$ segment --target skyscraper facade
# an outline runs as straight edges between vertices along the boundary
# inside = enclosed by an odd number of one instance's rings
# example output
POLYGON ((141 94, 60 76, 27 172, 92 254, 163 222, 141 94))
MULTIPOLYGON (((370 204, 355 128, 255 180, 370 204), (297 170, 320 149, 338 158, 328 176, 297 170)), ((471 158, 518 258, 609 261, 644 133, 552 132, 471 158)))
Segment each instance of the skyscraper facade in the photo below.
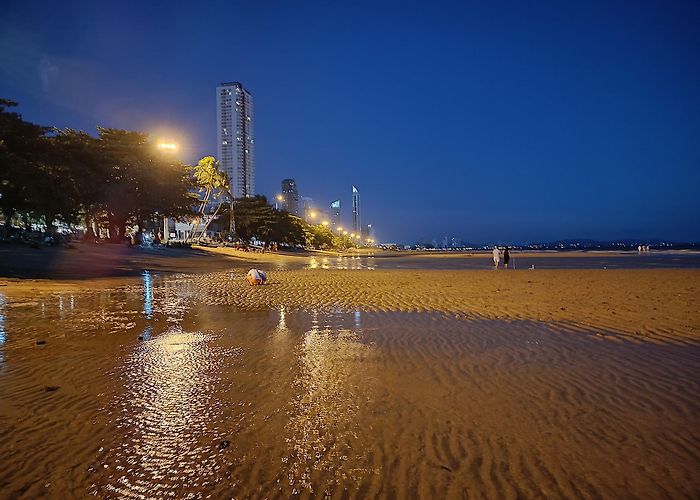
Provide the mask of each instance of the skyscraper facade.
POLYGON ((357 187, 353 185, 352 188, 352 205, 353 227, 353 231, 358 235, 361 229, 360 204, 360 195, 359 191, 357 187))
POLYGON ((282 203, 282 208, 289 213, 293 215, 299 215, 299 195, 295 179, 284 179, 281 184, 281 190, 283 198, 282 203))
POLYGON ((303 215, 301 216, 308 222, 317 217, 317 212, 314 207, 314 203, 312 197, 300 196, 301 204, 300 211, 303 215))
POLYGON ((238 198, 254 196, 255 190, 255 165, 253 119, 253 100, 251 95, 239 82, 221 83, 217 90, 217 116, 218 160, 223 170, 227 173, 231 186, 233 195, 238 198))
POLYGON ((330 205, 331 226, 335 229, 339 225, 340 221, 341 211, 341 200, 334 200, 330 205))

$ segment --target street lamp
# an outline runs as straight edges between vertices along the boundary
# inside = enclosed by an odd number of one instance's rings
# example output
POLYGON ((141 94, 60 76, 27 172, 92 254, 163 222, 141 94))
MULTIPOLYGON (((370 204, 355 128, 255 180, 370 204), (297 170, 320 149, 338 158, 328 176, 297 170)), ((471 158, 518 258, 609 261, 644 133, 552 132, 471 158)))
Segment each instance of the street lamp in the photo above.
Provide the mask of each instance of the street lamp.
POLYGON ((156 147, 160 150, 166 152, 173 152, 177 150, 178 148, 177 144, 173 142, 162 141, 158 143, 157 143, 156 147))
POLYGON ((323 226, 327 226, 329 225, 329 221, 325 220, 322 223, 323 226))
MULTIPOLYGON (((162 140, 156 143, 156 148, 159 152, 170 154, 176 152, 179 146, 174 142, 165 140, 162 140)), ((162 242, 167 243, 169 239, 169 225, 168 218, 166 215, 163 219, 163 237, 161 240, 162 242)))
POLYGON ((284 201, 284 196, 281 194, 277 194, 276 197, 275 209, 278 210, 278 203, 280 203, 284 201))

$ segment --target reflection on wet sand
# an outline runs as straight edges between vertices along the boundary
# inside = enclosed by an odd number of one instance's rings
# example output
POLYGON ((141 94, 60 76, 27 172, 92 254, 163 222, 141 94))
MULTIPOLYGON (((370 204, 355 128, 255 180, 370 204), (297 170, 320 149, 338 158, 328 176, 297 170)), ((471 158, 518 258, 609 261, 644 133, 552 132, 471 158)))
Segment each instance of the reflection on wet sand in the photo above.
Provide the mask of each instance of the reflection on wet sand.
POLYGON ((285 462, 289 468, 288 479, 292 494, 307 493, 329 495, 344 483, 358 481, 367 472, 360 444, 360 421, 357 414, 363 404, 371 399, 375 380, 362 369, 375 357, 371 345, 361 342, 361 332, 344 326, 349 318, 343 314, 321 314, 317 311, 311 311, 311 328, 304 333, 303 342, 299 348, 297 376, 293 383, 294 395, 291 405, 290 418, 285 430, 286 441, 291 449, 289 458, 285 462))
POLYGON ((695 472, 700 459, 699 347, 695 344, 661 345, 626 340, 608 332, 524 321, 470 321, 439 313, 368 313, 358 309, 266 309, 245 311, 204 301, 190 281, 144 273, 138 285, 79 295, 62 294, 16 305, 0 297, 0 405, 0 449, 9 450, 0 473, 0 489, 9 496, 142 497, 287 497, 297 494, 316 497, 554 497, 693 496, 700 488, 695 472), (48 338, 47 345, 35 346, 34 338, 48 338))
POLYGON ((217 480, 216 473, 220 466, 217 459, 221 435, 221 408, 224 403, 214 397, 211 389, 218 381, 216 374, 224 359, 233 360, 236 351, 225 351, 211 345, 208 335, 201 332, 185 332, 177 328, 171 328, 149 341, 141 343, 125 362, 121 377, 125 391, 113 404, 112 414, 116 417, 113 423, 116 429, 115 447, 103 449, 98 461, 98 470, 106 468, 107 477, 102 476, 92 487, 92 493, 100 495, 106 492, 126 496, 143 495, 166 496, 175 493, 181 497, 185 490, 195 491, 206 490, 217 480))
POLYGON ((6 341, 5 318, 5 311, 6 299, 4 295, 0 293, 0 370, 4 362, 4 350, 1 348, 6 341))
POLYGON ((362 257, 355 255, 340 255, 338 256, 313 256, 309 257, 307 265, 305 267, 308 269, 331 269, 354 270, 362 269, 371 270, 375 269, 373 256, 368 256, 362 257))

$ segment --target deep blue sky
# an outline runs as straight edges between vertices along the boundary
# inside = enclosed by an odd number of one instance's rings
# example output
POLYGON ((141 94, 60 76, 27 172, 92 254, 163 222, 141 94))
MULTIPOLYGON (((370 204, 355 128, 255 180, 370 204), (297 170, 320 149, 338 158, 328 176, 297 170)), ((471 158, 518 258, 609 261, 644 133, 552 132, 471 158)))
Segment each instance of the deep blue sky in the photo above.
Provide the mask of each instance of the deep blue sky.
POLYGON ((349 222, 351 183, 360 186, 364 221, 373 224, 381 241, 413 242, 421 237, 455 236, 473 242, 522 242, 574 237, 700 239, 700 2, 591 2, 316 2, 260 1, 182 2, 4 2, 0 25, 0 96, 17 100, 25 118, 39 123, 95 131, 96 125, 153 131, 168 130, 187 141, 186 160, 215 152, 215 86, 224 81, 241 81, 255 96, 256 191, 273 197, 282 178, 295 177, 302 193, 325 205, 340 196, 349 222))

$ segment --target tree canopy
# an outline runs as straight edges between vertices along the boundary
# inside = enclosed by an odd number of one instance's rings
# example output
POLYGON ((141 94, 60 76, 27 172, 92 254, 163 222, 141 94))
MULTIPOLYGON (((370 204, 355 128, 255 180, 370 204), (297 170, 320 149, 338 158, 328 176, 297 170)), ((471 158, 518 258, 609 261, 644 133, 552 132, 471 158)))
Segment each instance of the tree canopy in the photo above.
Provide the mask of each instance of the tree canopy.
POLYGON ((8 100, 0 100, 0 206, 8 229, 13 217, 19 214, 43 223, 50 232, 55 220, 74 224, 79 218, 104 220, 109 226, 111 236, 124 237, 126 225, 135 224, 141 230, 148 221, 156 217, 182 217, 190 214, 197 198, 193 191, 193 181, 188 167, 174 158, 157 150, 147 134, 139 132, 99 127, 97 137, 73 129, 58 130, 27 122, 17 113, 10 110, 17 104, 8 100))

